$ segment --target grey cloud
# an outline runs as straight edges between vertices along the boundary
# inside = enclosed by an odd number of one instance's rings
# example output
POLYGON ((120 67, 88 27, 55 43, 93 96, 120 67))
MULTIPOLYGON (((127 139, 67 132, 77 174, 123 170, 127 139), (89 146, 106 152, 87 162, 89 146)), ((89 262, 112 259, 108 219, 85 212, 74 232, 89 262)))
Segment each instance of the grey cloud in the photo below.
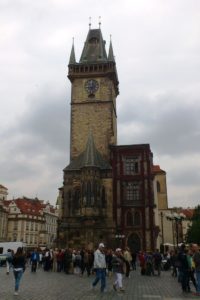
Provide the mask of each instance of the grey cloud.
MULTIPOLYGON (((186 102, 184 98, 180 99, 180 95, 170 94, 168 97, 168 95, 157 97, 156 101, 152 101, 151 99, 136 99, 136 101, 129 102, 125 109, 122 107, 118 114, 119 116, 119 123, 124 127, 132 125, 133 126, 139 126, 140 130, 132 135, 132 140, 136 141, 136 143, 143 143, 145 140, 151 143, 152 148, 154 148, 156 152, 163 155, 166 154, 173 156, 178 154, 180 157, 186 153, 190 154, 199 152, 200 146, 200 106, 197 102, 193 105, 186 102)), ((120 140, 124 140, 122 136, 120 140)))
MULTIPOLYGON (((36 95, 30 96, 27 106, 26 111, 18 117, 15 127, 11 127, 4 131, 1 131, 1 138, 3 141, 3 148, 7 150, 5 155, 1 154, 1 171, 5 182, 10 182, 9 187, 12 194, 12 188, 18 181, 33 181, 37 188, 23 186, 24 193, 29 194, 31 189, 33 193, 38 193, 37 191, 43 190, 44 196, 47 199, 55 200, 57 189, 62 183, 62 171, 69 160, 69 151, 68 147, 69 139, 69 101, 67 101, 68 94, 64 91, 58 94, 53 88, 46 89, 46 87, 36 95), (49 179, 43 182, 42 178, 45 178, 47 175, 49 179), (45 185, 50 185, 46 191, 45 185), (43 186, 40 187, 41 182, 43 186)), ((15 193, 19 192, 21 196, 22 191, 18 190, 15 186, 15 193)))
MULTIPOLYGON (((198 13, 200 4, 195 1, 189 4, 187 0, 179 1, 158 3, 158 1, 140 1, 133 7, 132 0, 122 1, 98 1, 86 0, 85 7, 91 7, 92 28, 98 27, 98 16, 102 10, 102 33, 108 44, 110 32, 112 37, 120 83, 120 96, 117 100, 118 120, 118 144, 150 143, 159 164, 165 155, 171 158, 170 165, 160 164, 163 169, 169 169, 168 176, 169 187, 175 183, 180 188, 186 186, 185 192, 187 196, 187 189, 192 187, 192 182, 197 182, 200 174, 195 170, 192 177, 192 167, 185 170, 180 165, 175 169, 172 165, 176 158, 182 161, 183 167, 186 160, 188 167, 192 155, 199 152, 200 146, 200 117, 199 97, 200 67, 199 18, 198 13), (182 176, 188 170, 189 178, 187 184, 182 176), (106 4, 107 12, 103 11, 106 4), (117 17, 121 22, 116 22, 117 17)), ((47 3, 30 1, 17 0, 15 1, 1 1, 0 7, 1 39, 1 54, 0 61, 2 76, 0 91, 3 104, 1 107, 2 111, 0 138, 1 142, 0 157, 3 184, 14 194, 34 193, 47 199, 55 199, 55 194, 62 181, 62 168, 67 165, 69 159, 70 89, 66 79, 67 65, 73 36, 75 36, 75 44, 76 58, 79 59, 88 30, 88 18, 80 8, 82 1, 47 1, 47 3), (29 179, 34 181, 35 187, 28 186, 29 179)), ((172 196, 181 201, 173 189, 172 196)), ((197 194, 191 196, 197 201, 197 194)))
MULTIPOLYGON (((198 186, 200 181, 200 172, 198 169, 198 165, 196 169, 194 165, 188 166, 190 167, 186 166, 183 169, 184 165, 183 163, 183 167, 177 167, 177 171, 176 168, 172 172, 169 180, 169 184, 173 184, 173 185, 185 187, 190 186, 198 186), (195 169, 195 173, 194 171, 195 169)), ((198 196, 200 199, 199 195, 198 196)))
POLYGON ((198 205, 199 205, 200 201, 200 196, 199 198, 200 191, 199 187, 195 186, 190 186, 192 187, 186 186, 187 187, 182 186, 179 190, 176 185, 171 184, 170 187, 173 196, 169 198, 168 196, 169 207, 175 207, 173 206, 184 207, 194 207, 198 205))
POLYGON ((43 90, 37 95, 29 99, 28 108, 26 112, 19 120, 17 131, 26 136, 35 143, 34 138, 38 141, 36 147, 41 147, 50 148, 57 151, 66 151, 66 146, 69 141, 69 124, 67 121, 69 118, 69 101, 66 101, 69 99, 65 93, 55 93, 53 89, 48 87, 43 90))

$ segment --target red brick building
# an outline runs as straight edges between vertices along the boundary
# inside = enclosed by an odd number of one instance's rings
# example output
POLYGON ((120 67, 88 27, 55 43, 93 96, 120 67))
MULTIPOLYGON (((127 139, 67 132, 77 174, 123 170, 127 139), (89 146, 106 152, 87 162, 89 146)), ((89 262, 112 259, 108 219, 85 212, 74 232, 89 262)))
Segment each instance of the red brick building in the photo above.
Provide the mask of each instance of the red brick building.
POLYGON ((155 245, 156 235, 157 234, 154 219, 154 202, 153 181, 154 177, 152 172, 153 168, 153 164, 152 160, 153 156, 149 144, 141 144, 137 145, 132 145, 112 146, 112 158, 113 180, 113 214, 118 234, 115 236, 120 239, 122 244, 127 245, 131 248, 136 250, 145 249, 154 249, 155 245))

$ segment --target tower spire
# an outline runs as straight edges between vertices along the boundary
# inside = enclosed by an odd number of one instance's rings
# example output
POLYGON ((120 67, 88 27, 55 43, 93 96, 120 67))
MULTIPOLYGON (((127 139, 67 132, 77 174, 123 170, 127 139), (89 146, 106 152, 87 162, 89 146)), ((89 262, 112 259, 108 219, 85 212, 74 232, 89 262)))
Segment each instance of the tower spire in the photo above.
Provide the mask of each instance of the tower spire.
POLYGON ((101 27, 101 16, 99 16, 99 30, 101 27))
POLYGON ((91 17, 89 17, 89 31, 91 28, 91 17))
POLYGON ((89 30, 80 59, 80 63, 93 62, 97 62, 102 61, 107 62, 107 55, 105 47, 105 42, 103 39, 102 32, 101 34, 101 29, 97 28, 99 29, 89 29, 89 30))
POLYGON ((73 36, 72 46, 69 62, 69 64, 75 64, 76 62, 75 54, 74 45, 74 38, 73 36))
POLYGON ((115 61, 113 50, 112 43, 111 34, 110 37, 110 43, 108 56, 108 60, 111 61, 115 61))

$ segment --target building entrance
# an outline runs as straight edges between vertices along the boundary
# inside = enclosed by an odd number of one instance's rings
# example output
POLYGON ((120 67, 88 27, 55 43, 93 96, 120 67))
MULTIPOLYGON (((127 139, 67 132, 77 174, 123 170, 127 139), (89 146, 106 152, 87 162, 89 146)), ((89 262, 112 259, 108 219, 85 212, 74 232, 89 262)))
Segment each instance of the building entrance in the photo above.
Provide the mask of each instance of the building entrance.
POLYGON ((134 233, 130 235, 128 239, 128 244, 127 242, 129 249, 130 247, 131 252, 136 252, 136 253, 140 251, 141 249, 141 241, 139 236, 135 233, 134 233))

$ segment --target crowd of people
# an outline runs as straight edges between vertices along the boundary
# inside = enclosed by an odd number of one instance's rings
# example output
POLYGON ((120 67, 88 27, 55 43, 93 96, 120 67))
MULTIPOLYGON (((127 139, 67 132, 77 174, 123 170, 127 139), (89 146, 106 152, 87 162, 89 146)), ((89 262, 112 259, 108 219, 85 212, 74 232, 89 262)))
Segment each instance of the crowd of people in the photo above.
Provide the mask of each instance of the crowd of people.
POLYGON ((191 283, 193 284, 195 291, 193 295, 200 297, 200 254, 198 245, 193 244, 187 247, 183 243, 180 248, 175 250, 171 250, 163 255, 157 250, 153 253, 147 253, 141 252, 137 255, 140 263, 141 271, 141 275, 156 275, 160 275, 162 270, 166 271, 171 269, 171 275, 176 278, 180 284, 183 293, 191 293, 191 283))
POLYGON ((193 243, 189 248, 182 244, 180 248, 175 250, 169 251, 162 255, 158 249, 153 252, 146 252, 140 251, 139 253, 131 252, 127 246, 125 249, 118 248, 114 250, 106 248, 104 244, 100 243, 97 249, 94 251, 86 249, 49 249, 47 248, 43 250, 35 249, 25 255, 22 248, 18 248, 15 254, 9 248, 7 255, 7 266, 6 271, 8 275, 12 267, 16 284, 14 294, 18 296, 20 282, 27 265, 34 274, 39 267, 46 272, 50 271, 57 272, 63 272, 67 274, 73 274, 79 276, 83 276, 85 272, 87 276, 94 275, 94 277, 91 288, 93 289, 100 280, 100 292, 106 292, 106 277, 113 277, 113 289, 117 292, 124 293, 123 277, 129 278, 131 270, 135 270, 139 267, 142 276, 160 276, 162 271, 171 270, 171 274, 180 284, 183 293, 187 293, 191 292, 191 282, 195 290, 192 295, 200 296, 200 256, 199 247, 193 243))

